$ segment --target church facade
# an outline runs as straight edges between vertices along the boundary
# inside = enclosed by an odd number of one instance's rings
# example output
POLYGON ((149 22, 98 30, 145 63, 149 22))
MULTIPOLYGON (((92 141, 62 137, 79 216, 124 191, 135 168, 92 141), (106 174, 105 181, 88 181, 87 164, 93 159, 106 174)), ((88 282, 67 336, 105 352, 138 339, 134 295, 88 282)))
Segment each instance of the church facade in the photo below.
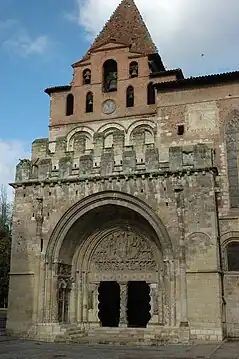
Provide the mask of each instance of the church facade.
POLYGON ((167 71, 133 0, 123 0, 83 58, 73 65, 73 79, 69 85, 45 89, 50 98, 49 138, 35 140, 32 145, 32 158, 21 160, 16 168, 14 217, 7 329, 9 334, 41 340, 69 342, 100 342, 157 344, 163 342, 189 342, 195 340, 220 341, 227 337, 237 337, 239 333, 239 183, 238 175, 239 103, 239 72, 191 78, 185 78, 181 69, 167 71))

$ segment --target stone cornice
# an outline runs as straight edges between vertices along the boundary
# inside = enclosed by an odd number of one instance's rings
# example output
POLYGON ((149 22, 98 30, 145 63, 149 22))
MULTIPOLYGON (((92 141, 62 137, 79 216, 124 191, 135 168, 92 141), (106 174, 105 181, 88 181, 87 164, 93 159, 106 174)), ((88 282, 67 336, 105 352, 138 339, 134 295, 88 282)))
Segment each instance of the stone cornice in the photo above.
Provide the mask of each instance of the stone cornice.
POLYGON ((169 177, 175 177, 179 178, 181 177, 195 175, 200 174, 205 175, 206 173, 210 173, 214 175, 218 175, 218 171, 216 167, 208 167, 206 168, 191 168, 183 169, 176 171, 165 170, 154 172, 147 172, 143 171, 136 173, 131 173, 129 174, 125 173, 105 175, 95 174, 91 176, 70 176, 67 178, 48 178, 40 180, 41 179, 31 179, 26 181, 11 183, 9 184, 15 189, 21 187, 39 185, 43 186, 48 185, 52 186, 65 183, 67 184, 79 182, 97 182, 101 181, 103 182, 108 181, 110 182, 114 180, 122 180, 128 181, 128 180, 140 178, 144 180, 147 179, 152 179, 160 177, 168 178, 169 177))

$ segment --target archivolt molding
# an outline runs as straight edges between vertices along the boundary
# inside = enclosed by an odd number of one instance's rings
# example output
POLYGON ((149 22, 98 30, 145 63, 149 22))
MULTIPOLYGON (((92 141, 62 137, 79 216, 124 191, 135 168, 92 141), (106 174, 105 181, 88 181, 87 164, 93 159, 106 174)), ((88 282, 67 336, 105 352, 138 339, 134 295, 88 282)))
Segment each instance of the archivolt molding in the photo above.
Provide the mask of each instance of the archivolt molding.
POLYGON ((207 233, 203 232, 193 232, 188 235, 185 240, 186 257, 189 261, 193 259, 194 256, 200 254, 198 253, 203 253, 208 251, 212 247, 214 243, 211 238, 207 233))
POLYGON ((193 232, 189 234, 188 234, 185 239, 185 242, 189 242, 191 239, 195 238, 199 238, 203 236, 203 237, 208 239, 209 242, 211 239, 209 235, 207 233, 203 232, 193 232))
POLYGON ((230 231, 228 232, 227 232, 222 235, 221 236, 221 245, 224 250, 226 247, 230 242, 239 241, 239 231, 230 231))
POLYGON ((69 132, 66 139, 67 141, 67 151, 72 151, 73 141, 74 135, 78 133, 84 133, 89 140, 90 144, 90 148, 93 149, 93 142, 94 130, 87 126, 82 126, 78 127, 69 132))
POLYGON ((138 120, 134 122, 128 127, 125 140, 126 144, 126 146, 130 146, 131 144, 131 139, 132 135, 135 130, 136 129, 141 127, 148 131, 154 136, 157 128, 157 126, 155 122, 151 120, 138 120))
POLYGON ((46 262, 51 261, 54 263, 58 261, 59 257, 59 252, 65 237, 72 226, 77 220, 92 209, 106 205, 116 205, 130 209, 137 212, 139 214, 146 220, 156 233, 158 241, 157 245, 162 251, 164 256, 169 258, 173 257, 173 253, 172 244, 166 228, 160 219, 151 207, 150 207, 144 202, 137 198, 125 193, 112 191, 108 191, 94 194, 78 202, 69 209, 63 216, 55 227, 50 237, 49 243, 46 250, 46 262))
POLYGON ((84 241, 80 244, 74 256, 73 261, 73 272, 76 272, 80 267, 82 271, 88 272, 90 271, 91 259, 96 250, 100 243, 104 241, 107 236, 112 235, 116 232, 129 230, 130 226, 130 232, 134 233, 146 241, 152 249, 153 256, 155 261, 157 265, 162 267, 163 263, 163 259, 162 254, 156 244, 154 238, 148 233, 146 233, 146 229, 142 228, 140 225, 136 227, 136 224, 129 225, 127 221, 122 223, 113 221, 107 227, 101 230, 97 230, 93 233, 84 241))
POLYGON ((104 133, 106 136, 114 132, 115 131, 123 131, 125 133, 126 131, 125 127, 123 125, 116 123, 109 123, 102 125, 97 131, 97 133, 104 133))

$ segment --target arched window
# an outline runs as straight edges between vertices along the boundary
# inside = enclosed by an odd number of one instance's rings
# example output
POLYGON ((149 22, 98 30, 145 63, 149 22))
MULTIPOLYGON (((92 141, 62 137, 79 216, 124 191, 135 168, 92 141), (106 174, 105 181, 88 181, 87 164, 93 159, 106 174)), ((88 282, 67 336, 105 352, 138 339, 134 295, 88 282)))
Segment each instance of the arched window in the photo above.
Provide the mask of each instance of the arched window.
POLYGON ((85 69, 83 72, 83 83, 84 85, 91 84, 91 70, 89 69, 85 69))
POLYGON ((92 92, 88 92, 86 96, 86 113, 94 112, 93 111, 93 94, 92 92))
POLYGON ((229 243, 226 248, 227 260, 227 267, 228 271, 239 271, 239 240, 238 242, 234 241, 234 242, 229 243))
POLYGON ((126 107, 134 107, 134 88, 131 86, 130 85, 127 89, 126 94, 126 107))
POLYGON ((74 109, 74 96, 72 94, 68 94, 66 101, 66 116, 68 116, 73 115, 74 109))
POLYGON ((147 104, 150 105, 155 104, 156 102, 155 93, 155 89, 153 85, 153 83, 149 83, 147 89, 147 104))
POLYGON ((229 193, 230 207, 233 208, 239 208, 239 178, 238 174, 239 166, 239 116, 236 112, 228 123, 226 129, 226 138, 227 158, 228 180, 229 189, 229 193))
POLYGON ((103 66, 103 91, 106 92, 110 92, 117 91, 117 81, 118 75, 117 62, 111 59, 106 61, 103 66))
POLYGON ((134 62, 131 62, 130 65, 129 70, 129 74, 131 78, 138 77, 138 64, 135 60, 134 62))

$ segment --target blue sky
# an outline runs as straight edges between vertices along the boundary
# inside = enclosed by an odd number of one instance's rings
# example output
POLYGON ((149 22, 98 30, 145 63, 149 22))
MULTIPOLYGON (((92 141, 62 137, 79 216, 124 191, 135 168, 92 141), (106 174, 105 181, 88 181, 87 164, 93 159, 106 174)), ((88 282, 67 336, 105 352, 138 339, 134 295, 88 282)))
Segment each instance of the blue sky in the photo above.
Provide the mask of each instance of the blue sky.
MULTIPOLYGON (((103 25, 120 1, 118 0, 0 0, 0 77, 1 81, 0 146, 0 184, 6 184, 13 179, 16 164, 19 158, 29 157, 31 145, 34 138, 48 137, 49 98, 44 92, 45 87, 68 84, 72 78, 72 71, 71 64, 79 60, 103 25)), ((238 46, 239 28, 238 21, 239 1, 235 0, 181 0, 135 0, 147 24, 167 68, 182 68, 186 76, 229 71, 239 69, 239 50, 238 46)))
POLYGON ((49 98, 44 92, 45 88, 51 85, 65 84, 71 80, 72 70, 70 65, 81 57, 82 52, 87 49, 88 43, 83 35, 82 29, 74 23, 67 20, 64 15, 72 10, 75 1, 67 0, 9 0, 0 4, 0 39, 2 43, 0 50, 0 71, 1 85, 3 92, 1 108, 1 122, 4 126, 4 131, 1 131, 1 139, 6 140, 13 138, 20 139, 29 143, 36 137, 47 137, 48 133, 49 98), (38 47, 27 48, 39 40, 38 47))

